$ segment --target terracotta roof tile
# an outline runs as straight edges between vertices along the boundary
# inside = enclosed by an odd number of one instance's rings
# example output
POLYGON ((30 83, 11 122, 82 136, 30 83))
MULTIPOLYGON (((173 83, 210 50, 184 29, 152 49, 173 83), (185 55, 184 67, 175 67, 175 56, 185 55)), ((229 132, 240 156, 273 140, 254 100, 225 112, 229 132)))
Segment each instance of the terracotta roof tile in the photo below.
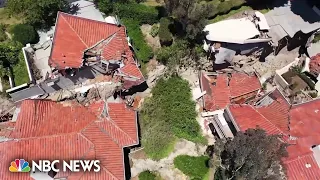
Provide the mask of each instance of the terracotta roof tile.
POLYGON ((287 163, 285 163, 287 170, 287 172, 288 180, 319 180, 320 178, 320 170, 312 154, 310 154, 305 156, 299 157, 292 161, 287 163), (306 164, 310 164, 312 166, 308 168, 307 169, 306 164))
POLYGON ((92 46, 103 39, 105 39, 115 33, 120 28, 115 25, 83 18, 75 16, 60 12, 58 12, 57 19, 56 27, 53 41, 53 45, 49 63, 53 67, 60 69, 65 69, 66 67, 77 68, 82 66, 83 51, 88 48, 92 46))
POLYGON ((258 108, 257 107, 257 111, 263 115, 264 117, 270 121, 282 131, 286 133, 288 133, 289 129, 289 114, 290 105, 282 95, 278 89, 274 90, 269 96, 270 97, 274 100, 273 101, 270 105, 258 108))
POLYGON ((17 119, 15 129, 12 133, 10 137, 13 138, 20 138, 37 137, 54 135, 70 133, 74 132, 78 132, 85 127, 91 122, 98 119, 84 107, 79 105, 65 105, 51 101, 31 100, 24 100, 21 105, 21 110, 17 119), (64 117, 58 115, 60 114, 64 117))
POLYGON ((290 138, 284 140, 288 142, 290 145, 287 149, 289 156, 283 159, 283 161, 287 168, 288 180, 316 180, 320 179, 320 169, 313 156, 312 147, 315 145, 320 145, 320 99, 315 100, 305 103, 288 107, 289 105, 281 95, 279 91, 275 90, 272 94, 275 99, 269 106, 255 109, 251 106, 247 105, 233 105, 229 107, 234 118, 241 131, 244 131, 249 128, 254 128, 258 125, 270 134, 280 134, 282 130, 286 130, 285 124, 289 125, 290 129, 282 133, 290 135, 290 138), (306 164, 310 164, 312 167, 306 167, 306 164))
POLYGON ((58 69, 73 68, 80 68, 83 64, 83 53, 85 50, 110 37, 112 39, 107 44, 103 46, 102 53, 102 58, 105 60, 119 60, 125 57, 124 66, 120 70, 127 75, 135 77, 139 79, 143 79, 143 76, 133 57, 134 56, 128 44, 125 26, 119 26, 102 22, 79 17, 60 12, 58 14, 52 50, 49 62, 49 65, 58 69))
POLYGON ((320 74, 320 53, 318 53, 318 54, 312 57, 311 57, 309 66, 310 70, 310 72, 317 76, 320 74))
POLYGON ((24 158, 29 161, 33 160, 46 159, 52 160, 55 159, 65 160, 76 159, 96 159, 100 160, 102 170, 98 173, 87 172, 83 173, 59 173, 56 177, 68 177, 68 179, 93 179, 97 180, 116 179, 124 180, 124 171, 123 148, 132 145, 137 144, 139 140, 137 134, 137 121, 135 112, 127 108, 124 103, 110 103, 108 110, 109 117, 101 118, 100 116, 103 110, 104 102, 100 101, 87 107, 72 103, 68 105, 50 101, 32 100, 24 100, 20 106, 21 110, 18 116, 17 122, 15 124, 15 128, 10 136, 17 139, 4 142, 0 142, 0 160, 5 163, 0 163, 0 179, 14 179, 21 180, 30 179, 30 173, 8 173, 8 164, 16 158, 24 158))
POLYGON ((250 128, 256 128, 258 127, 265 130, 268 134, 282 134, 281 130, 279 129, 267 119, 264 117, 250 105, 231 105, 230 104, 229 109, 233 117, 241 131, 245 131, 250 128))
POLYGON ((126 107, 126 105, 121 103, 108 103, 108 114, 111 120, 119 127, 130 136, 132 140, 137 141, 138 141, 138 137, 136 132, 137 128, 137 125, 135 120, 137 115, 136 116, 136 112, 126 107))
POLYGON ((110 171, 113 175, 119 179, 124 179, 124 173, 122 147, 119 147, 107 134, 102 132, 100 128, 94 123, 93 123, 84 130, 83 133, 89 140, 95 144, 96 158, 100 160, 100 163, 110 171))
POLYGON ((244 95, 251 92, 261 89, 261 85, 258 78, 254 75, 249 75, 242 73, 233 73, 229 83, 230 90, 230 94, 231 98, 232 98, 244 95))
POLYGON ((11 161, 18 158, 23 158, 29 162, 32 160, 46 159, 51 160, 57 159, 61 160, 78 159, 84 156, 84 155, 90 148, 94 146, 92 142, 89 141, 81 135, 73 133, 74 134, 70 134, 58 136, 54 136, 38 138, 34 138, 18 140, 9 141, 0 143, 0 157, 1 161, 0 166, 0 180, 9 180, 13 179, 18 180, 24 180, 30 177, 30 173, 10 173, 8 170, 11 161))
POLYGON ((207 75, 202 72, 200 82, 201 80, 201 85, 202 91, 208 92, 204 96, 204 106, 207 111, 212 111, 225 108, 229 104, 231 99, 237 97, 244 95, 262 88, 261 87, 260 82, 256 76, 252 76, 241 73, 233 73, 231 77, 226 74, 219 74, 212 76, 207 75))

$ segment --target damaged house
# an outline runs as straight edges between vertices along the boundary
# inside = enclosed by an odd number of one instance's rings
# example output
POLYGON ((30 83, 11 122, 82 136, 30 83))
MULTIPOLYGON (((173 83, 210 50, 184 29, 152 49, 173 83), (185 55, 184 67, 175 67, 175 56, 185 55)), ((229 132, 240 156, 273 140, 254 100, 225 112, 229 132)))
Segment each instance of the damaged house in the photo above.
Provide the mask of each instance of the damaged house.
MULTIPOLYGON (((106 18, 106 21, 94 20, 68 14, 62 12, 58 12, 52 39, 47 41, 53 43, 48 45, 49 54, 48 58, 36 59, 36 61, 41 61, 42 67, 47 64, 48 68, 42 71, 46 72, 42 80, 33 81, 29 88, 17 91, 9 92, 15 102, 31 97, 54 92, 61 89, 65 89, 84 82, 89 79, 94 79, 99 76, 112 77, 107 79, 112 82, 122 82, 122 90, 130 90, 130 88, 144 84, 145 80, 139 68, 138 62, 134 55, 134 52, 126 32, 126 28, 118 22, 116 18, 112 18, 113 22, 109 21, 111 17, 106 18)), ((29 54, 35 53, 37 55, 37 50, 33 52, 34 48, 28 47, 29 54)), ((28 56, 26 60, 29 61, 28 56)))
POLYGON ((209 57, 213 57, 216 65, 222 64, 233 65, 233 58, 236 54, 245 55, 251 55, 251 58, 263 60, 270 54, 272 53, 276 55, 286 46, 289 51, 294 49, 300 47, 299 54, 308 54, 307 49, 314 38, 315 34, 319 33, 320 25, 320 10, 315 6, 311 6, 304 0, 296 0, 294 1, 289 1, 284 5, 282 1, 278 2, 281 3, 264 15, 258 11, 251 15, 246 13, 243 14, 243 18, 237 19, 230 19, 207 25, 204 29, 206 35, 204 43, 204 49, 209 55, 209 57))
POLYGON ((294 1, 289 1, 290 3, 277 7, 265 14, 265 17, 270 28, 268 35, 272 38, 271 45, 273 49, 274 54, 278 54, 280 50, 286 46, 289 51, 297 47, 305 48, 309 47, 313 39, 315 34, 319 32, 320 26, 320 18, 319 9, 315 6, 311 6, 304 0, 296 0, 294 1))
POLYGON ((233 137, 233 135, 226 120, 224 116, 224 110, 229 104, 242 103, 249 103, 253 101, 259 93, 262 88, 259 80, 256 75, 248 75, 244 73, 216 74, 202 72, 200 76, 200 86, 203 96, 202 100, 203 104, 202 106, 204 110, 201 115, 202 116, 202 120, 205 124, 205 126, 209 126, 211 132, 209 131, 206 133, 212 133, 218 137, 221 138, 233 137))
POLYGON ((267 33, 270 28, 263 14, 257 11, 256 11, 254 15, 247 15, 243 18, 226 20, 211 24, 207 25, 204 29, 206 36, 204 43, 204 50, 210 54, 210 57, 214 55, 215 64, 221 64, 228 63, 232 64, 233 57, 237 54, 247 55, 252 53, 256 51, 261 51, 268 43, 271 39, 267 33))

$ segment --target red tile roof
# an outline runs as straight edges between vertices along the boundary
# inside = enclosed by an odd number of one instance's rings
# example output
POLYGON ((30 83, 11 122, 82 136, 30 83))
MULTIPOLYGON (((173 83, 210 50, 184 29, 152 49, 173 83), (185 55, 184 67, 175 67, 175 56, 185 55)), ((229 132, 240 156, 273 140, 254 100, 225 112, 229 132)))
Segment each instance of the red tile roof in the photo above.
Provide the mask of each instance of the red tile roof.
POLYGON ((277 127, 282 131, 287 134, 289 130, 288 124, 289 120, 289 116, 288 113, 291 105, 287 102, 287 101, 282 95, 278 89, 276 89, 270 94, 269 95, 273 100, 273 102, 267 106, 256 108, 257 111, 270 121, 277 127))
POLYGON ((255 108, 250 105, 230 105, 228 108, 237 124, 240 130, 241 131, 245 131, 248 129, 252 128, 256 128, 258 127, 265 130, 268 134, 282 134, 282 131, 273 124, 267 119, 258 112, 255 108))
POLYGON ((254 91, 261 89, 261 85, 258 78, 254 75, 249 75, 242 73, 233 73, 229 83, 230 91, 230 97, 233 98, 241 96, 254 91))
POLYGON ((124 179, 123 148, 131 145, 138 144, 137 125, 136 113, 126 107, 125 103, 109 103, 105 106, 102 102, 95 103, 88 107, 84 107, 74 103, 68 105, 49 101, 35 100, 24 100, 21 105, 21 109, 14 127, 8 138, 15 138, 4 142, 0 142, 0 178, 1 180, 12 179, 22 180, 31 178, 29 173, 9 173, 8 166, 13 159, 18 158, 24 158, 29 161, 33 160, 46 159, 52 160, 57 159, 61 160, 80 159, 96 159, 100 160, 102 170, 98 173, 59 173, 56 177, 68 177, 68 179, 94 179, 98 180, 113 179, 124 179), (106 107, 107 111, 102 110, 106 107))
POLYGON ((261 89, 260 83, 257 77, 244 74, 245 73, 233 73, 229 78, 227 74, 218 74, 215 76, 209 76, 202 72, 200 79, 202 91, 206 91, 206 94, 204 96, 204 106, 206 110, 211 111, 224 108, 229 104, 231 99, 234 98, 245 95, 251 92, 257 91, 257 90, 261 89))
POLYGON ((256 108, 248 105, 231 105, 229 108, 232 115, 237 125, 242 132, 249 128, 255 128, 257 125, 265 130, 270 134, 281 133, 287 135, 290 139, 285 139, 290 145, 287 149, 289 156, 283 160, 283 161, 287 168, 287 173, 289 180, 316 180, 320 179, 320 169, 313 156, 312 147, 315 145, 320 145, 320 99, 298 105, 289 106, 283 97, 281 98, 281 93, 277 90, 272 93, 275 100, 269 106, 256 108), (312 167, 306 167, 306 164, 310 164, 312 167), (287 126, 291 127, 288 129, 285 127, 287 126))
POLYGON ((312 154, 309 154, 309 155, 298 157, 292 161, 288 162, 285 162, 285 163, 287 170, 288 180, 319 180, 320 178, 320 171, 318 166, 312 154), (312 166, 308 168, 307 169, 306 164, 310 164, 312 166))
POLYGON ((128 75, 138 78, 143 78, 143 77, 133 57, 133 54, 128 45, 125 27, 98 21, 88 19, 75 16, 60 12, 58 12, 55 32, 53 41, 53 45, 51 55, 49 59, 49 66, 59 69, 72 68, 80 68, 83 64, 83 54, 85 50, 90 48, 105 39, 111 38, 110 42, 102 48, 102 59, 107 60, 120 59, 123 54, 126 56, 125 65, 121 70, 128 75), (131 65, 134 64, 134 67, 131 65))
POLYGON ((310 70, 310 72, 318 76, 320 73, 320 53, 318 53, 318 54, 312 57, 311 58, 309 66, 310 70))

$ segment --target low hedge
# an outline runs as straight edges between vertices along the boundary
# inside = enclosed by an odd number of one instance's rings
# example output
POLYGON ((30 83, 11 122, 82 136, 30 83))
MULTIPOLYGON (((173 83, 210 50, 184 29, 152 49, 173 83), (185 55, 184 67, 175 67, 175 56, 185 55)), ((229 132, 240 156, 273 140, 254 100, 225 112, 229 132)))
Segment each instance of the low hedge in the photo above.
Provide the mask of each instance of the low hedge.
POLYGON ((197 157, 185 155, 178 155, 174 160, 174 166, 184 173, 186 175, 190 177, 190 179, 197 180, 202 180, 207 174, 209 170, 208 164, 209 158, 210 157, 205 156, 201 156, 197 157))
POLYGON ((124 18, 120 20, 122 21, 122 22, 126 27, 128 35, 132 40, 132 44, 134 48, 137 59, 143 62, 148 62, 153 56, 154 55, 152 49, 146 42, 142 33, 140 29, 140 26, 138 21, 133 19, 124 18))
POLYGON ((144 4, 130 3, 126 4, 126 3, 123 4, 117 3, 114 8, 115 14, 116 14, 122 18, 132 18, 139 22, 140 26, 142 24, 149 24, 151 25, 157 23, 159 20, 158 10, 154 7, 143 5, 144 4))
POLYGON ((173 40, 173 38, 169 28, 169 26, 171 23, 171 21, 167 18, 161 18, 160 21, 159 33, 159 37, 161 45, 170 46, 172 44, 173 40))

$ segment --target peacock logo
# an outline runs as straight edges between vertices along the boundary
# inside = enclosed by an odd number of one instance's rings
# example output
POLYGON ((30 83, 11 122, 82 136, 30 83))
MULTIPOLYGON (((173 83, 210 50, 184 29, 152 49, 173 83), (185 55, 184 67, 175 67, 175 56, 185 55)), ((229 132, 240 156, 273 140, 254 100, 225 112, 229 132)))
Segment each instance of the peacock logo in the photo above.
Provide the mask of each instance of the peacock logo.
POLYGON ((29 172, 30 170, 29 163, 23 159, 14 159, 16 160, 11 162, 11 166, 9 167, 9 171, 12 172, 29 172))

